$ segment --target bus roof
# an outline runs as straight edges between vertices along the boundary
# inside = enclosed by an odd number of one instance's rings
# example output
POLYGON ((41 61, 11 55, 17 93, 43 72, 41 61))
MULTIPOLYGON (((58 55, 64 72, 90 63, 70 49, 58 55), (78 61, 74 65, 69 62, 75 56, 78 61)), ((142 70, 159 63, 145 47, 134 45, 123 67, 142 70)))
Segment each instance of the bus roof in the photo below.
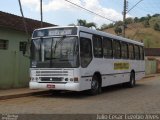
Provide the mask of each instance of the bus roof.
POLYGON ((39 30, 49 29, 58 28, 66 28, 71 27, 69 28, 74 27, 75 27, 79 30, 77 31, 80 31, 92 34, 99 35, 105 37, 107 37, 118 40, 131 43, 143 46, 145 45, 141 42, 139 42, 135 40, 133 40, 119 36, 115 35, 105 32, 92 29, 82 26, 55 26, 53 27, 48 27, 37 29, 34 31, 39 30))

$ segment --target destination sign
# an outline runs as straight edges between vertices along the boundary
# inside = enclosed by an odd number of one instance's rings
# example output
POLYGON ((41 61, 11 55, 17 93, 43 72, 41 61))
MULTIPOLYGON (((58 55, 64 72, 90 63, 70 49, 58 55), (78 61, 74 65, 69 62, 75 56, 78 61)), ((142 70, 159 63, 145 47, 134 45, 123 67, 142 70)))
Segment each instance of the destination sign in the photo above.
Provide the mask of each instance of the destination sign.
POLYGON ((49 30, 48 34, 49 36, 62 35, 71 35, 72 33, 72 29, 62 29, 64 30, 58 29, 52 29, 50 30, 49 30))
POLYGON ((71 35, 77 35, 77 28, 75 27, 71 27, 73 28, 54 28, 48 29, 38 30, 34 31, 33 36, 33 38, 38 37, 43 37, 52 36, 56 36, 71 35))

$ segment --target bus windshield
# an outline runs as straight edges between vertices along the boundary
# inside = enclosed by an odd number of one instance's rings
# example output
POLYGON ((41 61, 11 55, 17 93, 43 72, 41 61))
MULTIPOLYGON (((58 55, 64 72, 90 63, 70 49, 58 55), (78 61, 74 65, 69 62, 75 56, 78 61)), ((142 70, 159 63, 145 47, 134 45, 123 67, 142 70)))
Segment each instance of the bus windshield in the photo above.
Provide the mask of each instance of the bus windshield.
POLYGON ((69 68, 78 67, 79 63, 79 49, 77 37, 68 37, 64 36, 66 37, 60 37, 44 38, 40 38, 32 40, 32 44, 31 53, 32 58, 31 63, 32 61, 31 67, 44 68, 50 68, 48 67, 55 68, 69 68))

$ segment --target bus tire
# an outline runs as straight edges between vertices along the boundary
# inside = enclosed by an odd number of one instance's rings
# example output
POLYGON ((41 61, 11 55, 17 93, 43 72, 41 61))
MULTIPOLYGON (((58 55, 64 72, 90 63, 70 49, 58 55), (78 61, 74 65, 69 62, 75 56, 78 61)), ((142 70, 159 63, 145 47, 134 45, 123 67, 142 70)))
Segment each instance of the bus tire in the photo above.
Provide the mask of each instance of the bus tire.
POLYGON ((90 96, 91 95, 95 95, 101 93, 101 86, 100 77, 99 79, 98 75, 94 75, 92 78, 91 85, 91 89, 89 91, 90 96))
POLYGON ((131 80, 127 83, 127 87, 132 88, 134 87, 136 83, 135 79, 135 75, 134 72, 131 72, 130 79, 131 80))

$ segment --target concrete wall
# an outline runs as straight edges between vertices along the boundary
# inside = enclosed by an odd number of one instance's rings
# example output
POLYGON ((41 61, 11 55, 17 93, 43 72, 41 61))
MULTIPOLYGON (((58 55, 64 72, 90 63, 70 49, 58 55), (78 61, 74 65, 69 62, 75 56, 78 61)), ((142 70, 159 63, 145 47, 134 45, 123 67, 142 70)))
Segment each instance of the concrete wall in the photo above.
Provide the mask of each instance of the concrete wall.
POLYGON ((29 78, 29 59, 23 56, 22 52, 20 51, 19 50, 19 42, 22 41, 27 41, 27 37, 24 32, 20 32, 18 31, 5 28, 0 28, 0 39, 4 39, 9 41, 9 45, 7 50, 1 50, 0 48, 0 89, 6 89, 13 88, 26 87, 28 86, 29 78))

